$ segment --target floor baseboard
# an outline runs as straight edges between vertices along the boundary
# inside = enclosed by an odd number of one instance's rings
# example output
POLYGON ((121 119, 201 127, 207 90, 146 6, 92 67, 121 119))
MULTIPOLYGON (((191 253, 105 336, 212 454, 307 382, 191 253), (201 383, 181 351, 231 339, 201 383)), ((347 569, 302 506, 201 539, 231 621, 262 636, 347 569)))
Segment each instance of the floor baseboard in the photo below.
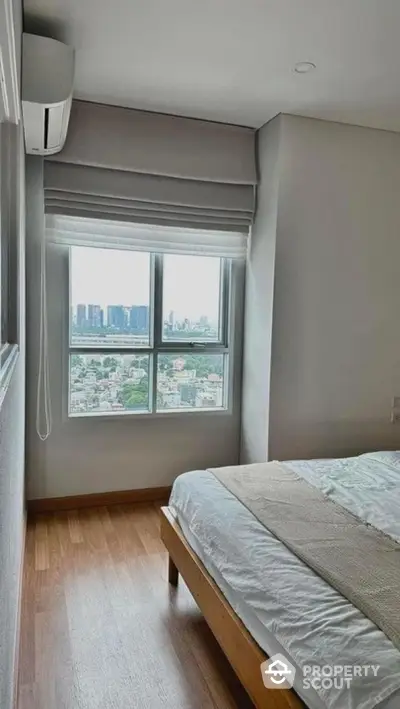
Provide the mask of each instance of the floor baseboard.
POLYGON ((167 501, 171 491, 171 486, 158 487, 87 494, 81 495, 38 499, 28 500, 27 507, 29 513, 50 512, 65 510, 129 503, 167 501))

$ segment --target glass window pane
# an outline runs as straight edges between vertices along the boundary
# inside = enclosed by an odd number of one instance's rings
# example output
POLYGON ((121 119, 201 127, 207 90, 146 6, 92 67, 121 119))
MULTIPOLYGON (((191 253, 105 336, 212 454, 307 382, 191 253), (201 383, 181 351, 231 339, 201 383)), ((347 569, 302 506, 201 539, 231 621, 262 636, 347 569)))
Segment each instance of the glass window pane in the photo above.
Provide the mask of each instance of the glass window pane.
POLYGON ((213 257, 187 256, 180 255, 164 255, 163 282, 163 341, 199 341, 213 342, 221 340, 220 305, 221 281, 221 259, 213 257))
POLYGON ((71 346, 126 347, 150 346, 150 255, 146 253, 120 250, 85 247, 72 247, 70 266, 71 310, 71 346))
POLYGON ((226 357, 222 354, 184 354, 159 354, 157 358, 157 411, 174 410, 188 410, 226 408, 225 397, 226 357))
POLYGON ((150 359, 149 355, 115 354, 70 354, 69 411, 70 415, 84 414, 95 415, 116 414, 138 412, 148 412, 150 400, 149 389, 149 373, 150 359))
POLYGON ((9 281, 10 253, 11 235, 10 236, 11 225, 11 206, 12 196, 11 173, 11 142, 13 135, 11 131, 14 127, 9 124, 1 123, 0 128, 0 222, 1 246, 1 311, 0 315, 1 323, 1 346, 10 341, 8 329, 8 323, 10 308, 10 285, 9 281))

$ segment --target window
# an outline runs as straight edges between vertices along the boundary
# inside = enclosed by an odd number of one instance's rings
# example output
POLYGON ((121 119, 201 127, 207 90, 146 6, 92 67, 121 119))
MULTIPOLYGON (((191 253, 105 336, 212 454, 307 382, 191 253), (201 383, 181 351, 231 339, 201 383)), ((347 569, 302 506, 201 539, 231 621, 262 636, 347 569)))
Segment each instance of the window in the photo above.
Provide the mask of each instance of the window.
POLYGON ((17 354, 17 317, 17 236, 16 232, 18 221, 16 194, 17 184, 18 134, 18 126, 6 123, 0 123, 0 371, 0 380, 3 380, 3 374, 8 371, 9 363, 14 361, 17 354))
POLYGON ((228 319, 231 289, 231 265, 228 259, 209 256, 157 255, 144 252, 92 247, 72 246, 70 250, 69 411, 70 416, 99 416, 121 414, 222 410, 228 408, 229 336, 228 319))
POLYGON ((171 341, 218 342, 222 340, 220 307, 221 303, 221 262, 219 258, 178 255, 165 255, 163 269, 163 341, 171 341), (190 298, 190 307, 186 313, 183 305, 186 298, 190 298))
POLYGON ((0 183, 1 205, 0 213, 1 225, 1 252, 0 256, 1 260, 1 345, 3 346, 8 343, 9 297, 9 254, 10 238, 11 216, 11 189, 10 128, 12 127, 7 124, 0 124, 0 158, 1 168, 0 183))
POLYGON ((86 247, 72 247, 71 252, 71 298, 73 311, 71 325, 71 346, 127 348, 150 347, 150 309, 151 259, 148 253, 86 247))

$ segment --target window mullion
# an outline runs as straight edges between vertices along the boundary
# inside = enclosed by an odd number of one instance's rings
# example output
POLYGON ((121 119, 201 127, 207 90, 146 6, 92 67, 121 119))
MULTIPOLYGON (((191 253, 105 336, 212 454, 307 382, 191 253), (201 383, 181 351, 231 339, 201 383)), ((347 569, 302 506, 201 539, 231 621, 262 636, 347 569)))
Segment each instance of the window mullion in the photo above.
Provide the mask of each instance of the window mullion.
POLYGON ((229 347, 219 343, 208 343, 204 346, 196 347, 191 346, 187 343, 177 341, 176 343, 171 343, 171 345, 164 343, 157 348, 157 352, 164 354, 178 354, 183 353, 187 355, 190 354, 208 354, 229 353, 229 347))
POLYGON ((154 347, 156 349, 160 346, 162 339, 162 327, 163 305, 162 301, 163 299, 163 255, 158 253, 155 257, 154 282, 154 325, 154 331, 153 335, 154 347))
POLYGON ((153 337, 154 351, 152 359, 152 412, 155 412, 157 408, 157 352, 160 347, 162 339, 163 296, 163 255, 158 253, 155 257, 154 268, 154 284, 153 301, 154 305, 153 320, 153 337))
POLYGON ((229 323, 229 311, 231 287, 230 280, 231 282, 231 261, 225 258, 222 263, 221 283, 222 293, 221 291, 220 303, 221 311, 220 315, 222 327, 221 330, 221 339, 225 347, 229 347, 230 342, 229 323))
POLYGON ((127 347, 109 347, 100 345, 93 347, 82 347, 78 345, 69 345, 69 353, 79 355, 90 355, 97 354, 106 356, 115 354, 122 355, 130 355, 128 354, 141 355, 152 354, 154 348, 148 347, 131 348, 127 347))

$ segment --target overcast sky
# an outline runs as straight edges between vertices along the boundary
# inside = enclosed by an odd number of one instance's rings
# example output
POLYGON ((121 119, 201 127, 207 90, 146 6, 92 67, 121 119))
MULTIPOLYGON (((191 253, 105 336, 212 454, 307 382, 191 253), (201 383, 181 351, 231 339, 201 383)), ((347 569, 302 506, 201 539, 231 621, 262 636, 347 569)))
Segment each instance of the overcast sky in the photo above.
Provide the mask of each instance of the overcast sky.
MULTIPOLYGON (((150 256, 146 253, 84 247, 71 247, 71 295, 73 308, 79 303, 100 305, 104 308, 111 304, 128 306, 135 305, 149 305, 150 256)), ((192 320, 198 319, 202 315, 206 315, 213 322, 218 322, 220 258, 164 255, 164 318, 168 318, 169 312, 173 310, 178 321, 186 317, 192 320)))

